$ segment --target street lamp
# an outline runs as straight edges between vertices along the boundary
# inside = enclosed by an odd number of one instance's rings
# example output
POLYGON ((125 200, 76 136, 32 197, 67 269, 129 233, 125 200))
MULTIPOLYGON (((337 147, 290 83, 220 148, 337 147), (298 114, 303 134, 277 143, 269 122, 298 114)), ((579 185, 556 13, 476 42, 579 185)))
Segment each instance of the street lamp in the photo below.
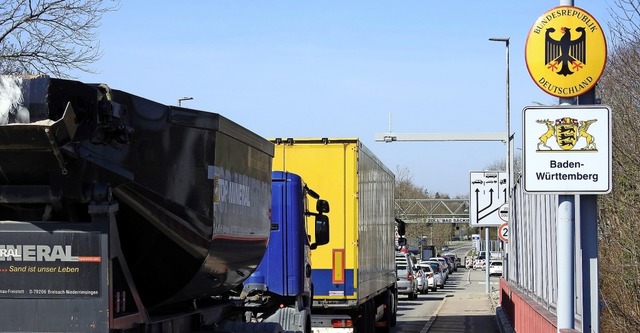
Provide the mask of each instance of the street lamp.
POLYGON ((193 97, 180 97, 182 98, 178 98, 178 106, 181 107, 181 102, 184 101, 189 100, 193 100, 193 97))
MULTIPOLYGON (((489 41, 504 42, 506 47, 506 136, 506 163, 507 183, 507 190, 508 188, 506 203, 511 193, 511 186, 513 178, 513 173, 512 169, 513 163, 513 157, 511 151, 511 146, 512 138, 510 126, 510 75, 509 70, 510 66, 509 55, 509 43, 510 37, 504 38, 489 38, 489 41)), ((506 267, 505 275, 508 279, 509 270, 508 269, 508 261, 505 265, 503 258, 503 266, 506 267)), ((489 283, 489 270, 487 264, 487 273, 486 282, 489 283)), ((487 247, 489 244, 488 237, 489 239, 489 233, 487 229, 486 235, 487 241, 487 247)), ((506 260, 508 260, 509 252, 509 248, 507 246, 506 255, 506 260)), ((487 248, 487 258, 489 257, 489 249, 487 248)), ((487 285, 487 293, 489 293, 489 288, 487 285)))
POLYGON ((507 133, 506 142, 506 171, 508 178, 507 183, 508 187, 508 196, 511 192, 511 186, 513 178, 513 157, 511 151, 511 143, 513 138, 511 134, 510 123, 510 91, 509 54, 509 44, 510 36, 505 38, 489 38, 489 41, 504 42, 506 46, 506 135, 507 133))

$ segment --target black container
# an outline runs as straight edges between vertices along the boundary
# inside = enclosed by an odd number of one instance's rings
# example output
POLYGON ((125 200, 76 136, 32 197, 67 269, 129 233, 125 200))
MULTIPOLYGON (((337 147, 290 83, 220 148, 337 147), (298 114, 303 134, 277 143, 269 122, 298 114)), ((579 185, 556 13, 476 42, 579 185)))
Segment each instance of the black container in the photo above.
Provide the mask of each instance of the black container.
POLYGON ((108 189, 103 199, 118 202, 117 227, 123 252, 143 303, 150 309, 191 300, 223 295, 241 283, 259 264, 267 246, 270 225, 272 144, 249 130, 218 114, 164 105, 102 85, 41 77, 22 78, 3 76, 1 90, 13 92, 2 96, 19 96, 15 100, 1 101, 5 108, 0 113, 0 220, 48 222, 52 223, 91 222, 87 209, 89 203, 96 200, 99 187, 108 189))

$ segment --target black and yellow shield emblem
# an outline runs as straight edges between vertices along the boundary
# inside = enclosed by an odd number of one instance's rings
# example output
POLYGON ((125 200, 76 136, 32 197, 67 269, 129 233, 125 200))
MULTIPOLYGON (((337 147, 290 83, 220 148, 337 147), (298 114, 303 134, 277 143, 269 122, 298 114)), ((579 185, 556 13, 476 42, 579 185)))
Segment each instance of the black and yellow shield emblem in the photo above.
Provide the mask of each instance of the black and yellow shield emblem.
POLYGON ((564 150, 570 150, 576 145, 578 137, 578 120, 573 118, 568 117, 564 117, 556 120, 555 129, 556 140, 559 146, 564 150))

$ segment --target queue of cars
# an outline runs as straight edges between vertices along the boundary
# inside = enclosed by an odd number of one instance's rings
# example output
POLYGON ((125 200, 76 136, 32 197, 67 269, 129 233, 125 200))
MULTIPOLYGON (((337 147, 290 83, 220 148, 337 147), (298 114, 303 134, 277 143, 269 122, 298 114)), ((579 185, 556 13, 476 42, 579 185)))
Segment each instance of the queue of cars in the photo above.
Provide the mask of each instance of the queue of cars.
MULTIPOLYGON (((397 286, 399 295, 407 295, 408 299, 412 300, 417 298, 419 294, 426 294, 430 291, 434 292, 445 287, 450 274, 457 272, 458 267, 462 267, 461 260, 455 253, 445 253, 437 257, 432 257, 419 260, 412 254, 408 252, 398 252, 396 255, 397 286)), ((489 271, 490 275, 502 275, 503 271, 502 262, 497 260, 491 260, 489 263, 489 271)), ((486 269, 485 260, 478 260, 476 259, 473 266, 466 263, 467 268, 477 269, 476 264, 482 263, 481 269, 486 269)))
POLYGON ((432 291, 437 291, 437 288, 443 289, 445 282, 445 270, 441 263, 436 261, 424 260, 425 261, 420 261, 418 265, 421 269, 425 270, 429 270, 433 273, 433 278, 429 282, 429 286, 432 291))
POLYGON ((397 286, 399 295, 405 295, 411 300, 417 298, 419 294, 426 294, 430 291, 437 291, 438 288, 443 289, 450 274, 457 271, 458 265, 460 261, 455 254, 451 253, 445 254, 439 257, 433 257, 418 261, 411 253, 398 252, 396 255, 397 286))

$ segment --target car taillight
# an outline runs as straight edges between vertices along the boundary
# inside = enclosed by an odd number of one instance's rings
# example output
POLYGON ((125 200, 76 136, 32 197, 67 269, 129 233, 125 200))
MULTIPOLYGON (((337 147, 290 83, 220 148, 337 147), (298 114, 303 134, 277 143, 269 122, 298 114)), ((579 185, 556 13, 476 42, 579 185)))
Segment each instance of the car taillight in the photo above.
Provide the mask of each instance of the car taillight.
POLYGON ((428 273, 427 277, 430 278, 434 277, 433 276, 433 274, 432 273, 428 273))
POLYGON ((412 279, 413 281, 413 275, 410 273, 408 273, 407 276, 407 280, 411 281, 412 279))

